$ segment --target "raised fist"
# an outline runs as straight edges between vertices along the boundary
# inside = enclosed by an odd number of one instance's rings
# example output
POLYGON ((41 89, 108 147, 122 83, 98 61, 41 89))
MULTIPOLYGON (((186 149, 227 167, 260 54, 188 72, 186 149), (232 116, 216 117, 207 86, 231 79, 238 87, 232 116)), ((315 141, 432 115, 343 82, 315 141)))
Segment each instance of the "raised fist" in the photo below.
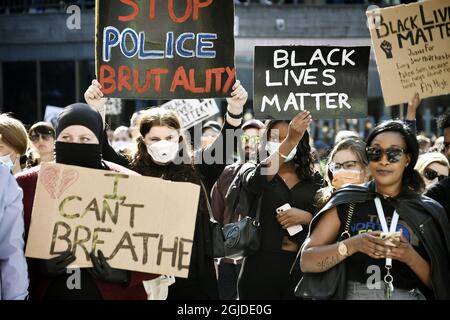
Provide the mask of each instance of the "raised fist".
POLYGON ((392 51, 392 47, 391 43, 385 40, 381 43, 380 47, 384 52, 386 54, 386 58, 389 59, 393 58, 392 51))

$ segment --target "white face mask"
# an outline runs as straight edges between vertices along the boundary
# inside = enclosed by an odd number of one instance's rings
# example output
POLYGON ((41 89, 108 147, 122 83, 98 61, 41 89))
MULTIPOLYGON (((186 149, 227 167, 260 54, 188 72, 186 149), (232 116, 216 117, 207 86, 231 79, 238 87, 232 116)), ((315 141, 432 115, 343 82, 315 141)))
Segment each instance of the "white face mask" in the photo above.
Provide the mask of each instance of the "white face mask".
POLYGON ((10 171, 14 167, 14 163, 11 158, 11 154, 6 154, 8 155, 0 156, 0 162, 4 164, 10 171))
POLYGON ((132 144, 132 142, 128 141, 113 141, 112 143, 112 147, 117 153, 117 151, 121 151, 131 146, 132 144))
MULTIPOLYGON (((266 151, 271 155, 278 151, 279 147, 280 147, 281 143, 268 141, 266 147, 266 151)), ((296 154, 297 148, 294 148, 289 154, 285 160, 284 158, 284 162, 288 162, 292 160, 295 156, 296 154)))
POLYGON ((178 153, 179 149, 179 145, 177 142, 173 142, 165 140, 160 141, 147 146, 148 152, 154 161, 158 163, 165 164, 170 162, 174 160, 178 153))

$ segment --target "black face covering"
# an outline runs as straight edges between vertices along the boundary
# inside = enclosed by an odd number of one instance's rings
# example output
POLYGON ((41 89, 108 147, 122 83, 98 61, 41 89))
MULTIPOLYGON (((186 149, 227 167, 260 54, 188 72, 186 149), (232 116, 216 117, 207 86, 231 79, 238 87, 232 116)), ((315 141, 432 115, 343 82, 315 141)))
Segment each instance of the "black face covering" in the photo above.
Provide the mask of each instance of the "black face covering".
POLYGON ((57 141, 55 144, 55 157, 56 163, 79 166, 89 168, 98 169, 102 168, 101 150, 101 146, 98 144, 87 144, 69 143, 57 141))
POLYGON ((70 143, 58 141, 55 144, 55 157, 56 163, 79 166, 84 167, 98 169, 102 168, 101 146, 103 127, 103 122, 100 114, 85 104, 80 103, 76 103, 65 108, 58 118, 58 124, 56 130, 56 136, 57 138, 64 129, 70 126, 75 125, 84 126, 92 131, 100 142, 99 144, 86 144, 70 143))

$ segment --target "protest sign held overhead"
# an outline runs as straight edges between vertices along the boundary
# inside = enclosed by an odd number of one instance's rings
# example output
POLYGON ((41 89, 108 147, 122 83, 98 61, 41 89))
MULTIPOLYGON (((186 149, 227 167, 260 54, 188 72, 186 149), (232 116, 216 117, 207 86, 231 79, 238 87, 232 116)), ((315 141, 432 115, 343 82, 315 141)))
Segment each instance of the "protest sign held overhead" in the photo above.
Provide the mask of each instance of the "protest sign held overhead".
POLYGON ((160 106, 163 107, 162 108, 176 112, 178 116, 182 121, 183 129, 188 129, 201 122, 219 113, 219 109, 214 99, 189 99, 185 100, 172 100, 160 106))
POLYGON ((58 116, 63 110, 63 108, 54 106, 47 105, 45 109, 44 117, 43 121, 50 123, 51 123, 54 128, 56 128, 58 120, 58 116))
POLYGON ((416 91, 421 98, 450 94, 450 0, 434 0, 432 1, 424 1, 408 5, 402 5, 381 9, 375 9, 367 12, 368 22, 382 87, 385 104, 389 106, 408 102, 416 91))
POLYGON ((232 1, 205 0, 187 0, 183 1, 169 0, 97 0, 96 25, 96 67, 97 77, 102 86, 105 96, 123 98, 149 99, 200 98, 228 97, 235 80, 234 51, 234 5, 232 1))
POLYGON ((199 195, 199 187, 193 184, 167 181, 155 178, 126 175, 112 172, 65 165, 44 163, 40 170, 26 250, 26 257, 48 259, 69 250, 78 258, 73 264, 82 267, 91 267, 89 252, 101 250, 112 267, 122 269, 151 273, 187 277, 189 268, 199 195))
POLYGON ((315 119, 361 118, 367 116, 367 90, 368 66, 370 47, 295 46, 256 46, 255 50, 254 71, 254 108, 255 118, 262 119, 292 119, 299 111, 308 110, 315 119))

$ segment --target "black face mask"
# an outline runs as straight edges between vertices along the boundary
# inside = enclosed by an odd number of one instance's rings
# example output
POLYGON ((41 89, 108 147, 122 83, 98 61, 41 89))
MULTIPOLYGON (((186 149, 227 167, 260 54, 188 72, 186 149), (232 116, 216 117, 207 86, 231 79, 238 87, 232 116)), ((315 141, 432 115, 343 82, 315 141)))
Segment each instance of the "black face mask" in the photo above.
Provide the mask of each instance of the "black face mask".
POLYGON ((101 146, 98 144, 88 144, 68 143, 57 141, 55 144, 55 155, 56 163, 64 164, 96 169, 102 169, 101 154, 101 146))

